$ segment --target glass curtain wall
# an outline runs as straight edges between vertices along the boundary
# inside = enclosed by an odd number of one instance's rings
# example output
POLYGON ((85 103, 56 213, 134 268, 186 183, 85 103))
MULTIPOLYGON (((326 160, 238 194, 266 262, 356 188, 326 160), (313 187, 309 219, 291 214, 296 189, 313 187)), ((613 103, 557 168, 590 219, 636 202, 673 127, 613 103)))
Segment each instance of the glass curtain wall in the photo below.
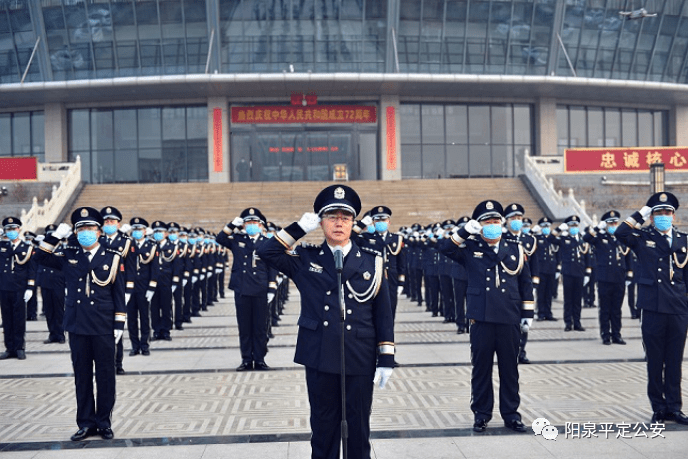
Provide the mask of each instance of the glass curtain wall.
POLYGON ((563 155, 566 148, 627 147, 668 146, 668 135, 666 128, 667 111, 602 107, 562 106, 557 106, 558 154, 563 155))
POLYGON ((0 157, 6 157, 10 156, 21 157, 36 156, 39 162, 44 162, 45 155, 44 122, 44 111, 35 111, 33 112, 0 113, 0 157))
POLYGON ((77 109, 69 111, 69 152, 70 162, 78 155, 82 157, 82 180, 92 183, 181 182, 208 181, 207 106, 193 107, 168 107, 101 109, 77 109))
POLYGON ((401 104, 401 120, 402 178, 490 177, 513 177, 523 173, 523 157, 533 151, 532 128, 532 109, 530 105, 516 104, 496 104, 492 105, 470 104, 401 104))

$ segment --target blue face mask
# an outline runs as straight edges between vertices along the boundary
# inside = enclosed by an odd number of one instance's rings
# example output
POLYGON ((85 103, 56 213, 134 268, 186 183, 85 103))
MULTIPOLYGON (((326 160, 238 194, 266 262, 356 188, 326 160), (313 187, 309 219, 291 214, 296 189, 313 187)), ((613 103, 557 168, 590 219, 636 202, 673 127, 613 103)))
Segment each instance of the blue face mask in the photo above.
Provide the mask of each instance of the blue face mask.
POLYGON ((144 232, 141 230, 135 230, 133 231, 132 232, 132 236, 135 240, 139 240, 143 238, 144 236, 144 232))
POLYGON ((90 230, 83 230, 77 233, 77 238, 80 245, 84 247, 89 247, 96 243, 97 239, 97 235, 96 231, 90 230))
POLYGON ((615 232, 617 227, 615 226, 607 226, 606 229, 608 233, 613 235, 615 232))
POLYGON ((569 231, 572 236, 576 236, 579 232, 579 228, 577 227, 570 227, 569 231))
POLYGON ((520 231, 523 225, 523 222, 520 220, 512 220, 509 225, 510 225, 511 230, 515 231, 516 232, 520 231))
POLYGON ((673 216, 662 215, 658 215, 653 217, 655 227, 661 231, 665 231, 670 229, 672 225, 673 221, 673 216))
POLYGON ((197 240, 196 238, 189 238, 188 242, 193 245, 194 244, 198 241, 197 240))
POLYGON ((183 243, 187 243, 187 238, 185 237, 179 237, 179 241, 183 243))
POLYGON ((103 232, 107 235, 113 235, 117 230, 117 226, 115 225, 104 225, 102 228, 103 232))
POLYGON ((542 234, 546 236, 550 234, 551 230, 549 227, 543 227, 542 230, 542 234))
POLYGON ((173 233, 168 236, 169 240, 173 242, 177 240, 178 239, 178 235, 174 233, 173 233))
POLYGON ((522 228, 523 233, 525 234, 529 234, 531 229, 529 228, 531 227, 524 227, 526 228, 522 228))
POLYGON ((502 234, 502 228, 501 224, 489 224, 482 227, 482 232, 485 238, 490 239, 495 239, 499 238, 502 234))
POLYGON ((162 232, 154 232, 153 236, 155 240, 159 242, 163 240, 164 238, 164 233, 162 232))
POLYGON ((388 223, 387 222, 383 222, 379 221, 381 222, 375 222, 375 230, 380 233, 383 233, 387 231, 388 227, 388 223))
POLYGON ((10 241, 13 241, 18 238, 19 234, 19 232, 15 230, 10 231, 6 232, 6 235, 10 241))
POLYGON ((245 229, 246 233, 250 236, 254 236, 260 232, 260 228, 259 225, 255 224, 247 224, 246 226, 245 224, 245 229))
POLYGON ((375 226, 371 224, 367 226, 367 232, 370 233, 374 233, 375 231, 375 226))
POLYGON ((204 242, 206 245, 210 244, 211 240, 209 238, 206 238, 205 237, 204 242))

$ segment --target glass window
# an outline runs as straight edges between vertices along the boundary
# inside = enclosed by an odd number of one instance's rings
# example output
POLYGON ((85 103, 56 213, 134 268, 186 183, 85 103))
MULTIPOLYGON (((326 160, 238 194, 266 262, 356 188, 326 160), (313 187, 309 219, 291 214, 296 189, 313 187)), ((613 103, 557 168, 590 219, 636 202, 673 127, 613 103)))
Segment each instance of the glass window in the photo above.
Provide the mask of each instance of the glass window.
POLYGON ((404 178, 422 178, 421 147, 419 144, 402 145, 402 153, 403 157, 402 166, 402 174, 404 178))
POLYGON ((620 111, 617 109, 605 109, 605 147, 614 147, 621 146, 621 120, 620 111))
POLYGON ((569 116, 570 124, 570 140, 569 140, 571 147, 580 147, 587 146, 587 125, 585 108, 581 107, 571 107, 569 116))
MULTIPOLYGON (((510 125, 511 123, 511 117, 507 115, 507 106, 491 106, 491 123, 492 137, 491 141, 493 144, 504 145, 513 143, 513 139, 508 137, 511 133, 510 125), (508 125, 510 129, 506 129, 508 125)), ((511 106, 508 107, 508 112, 511 112, 511 106)))
POLYGON ((444 107, 441 105, 430 105, 424 104, 422 107, 422 144, 445 144, 444 131, 444 107))
MULTIPOLYGON (((557 113, 557 124, 558 146, 558 153, 562 156, 564 153, 564 149, 569 148, 569 142, 568 115, 569 113, 567 107, 558 107, 556 111, 557 113)), ((543 154, 548 154, 547 152, 543 152, 543 154)))
POLYGON ((404 104, 400 106, 400 122, 403 127, 400 131, 401 143, 421 143, 420 105, 416 104, 404 104))
POLYGON ((113 149, 113 114, 111 110, 93 110, 91 113, 91 146, 93 150, 113 149))
POLYGON ((31 155, 31 139, 30 112, 25 112, 23 113, 17 113, 13 114, 12 125, 12 132, 13 156, 27 156, 31 155))
MULTIPOLYGON (((467 105, 449 105, 445 107, 446 119, 446 134, 447 144, 451 145, 456 144, 468 144, 468 124, 467 105)), ((402 122, 405 131, 407 126, 402 122)))
POLYGON ((627 147, 638 146, 637 135, 637 115, 635 111, 625 110, 621 110, 622 128, 622 146, 627 147))
POLYGON ((446 175, 445 160, 445 145, 428 145, 426 144, 422 146, 423 161, 422 168, 423 173, 422 177, 431 179, 447 177, 446 175))
POLYGON ((231 153, 232 165, 231 178, 232 182, 248 182, 251 178, 251 138, 250 134, 233 134, 231 137, 231 153))
POLYGON ((126 110, 114 110, 114 143, 115 149, 121 150, 132 149, 137 149, 137 124, 136 109, 128 109, 126 110))
POLYGON ((187 139, 207 139, 208 133, 208 111, 207 107, 189 107, 186 109, 187 117, 187 139))
POLYGON ((139 135, 138 142, 139 148, 160 148, 162 144, 161 108, 145 108, 143 109, 138 109, 138 119, 139 135))
POLYGON ((492 163, 491 158, 491 147, 488 145, 469 145, 469 152, 470 157, 469 164, 469 168, 470 176, 477 177, 491 177, 491 167, 492 163))
POLYGON ((135 149, 121 149, 114 152, 114 176, 113 181, 119 183, 134 183, 138 181, 138 151, 135 149))
POLYGON ((0 156, 11 156, 12 152, 12 136, 10 135, 11 131, 11 114, 0 114, 0 156))
POLYGON ((447 177, 451 178, 454 177, 467 177, 469 173, 468 156, 468 146, 464 145, 447 145, 446 149, 447 153, 447 177))
POLYGON ((70 131, 69 142, 69 151, 82 151, 89 150, 90 140, 89 119, 90 115, 89 110, 71 110, 69 113, 69 127, 70 131))
POLYGON ((45 150, 45 143, 44 138, 45 134, 44 117, 44 112, 31 112, 31 125, 32 147, 32 153, 35 155, 40 155, 42 159, 38 161, 43 161, 43 158, 45 150))
POLYGON ((588 133, 589 147, 604 147, 604 120, 602 108, 588 108, 588 133))
POLYGON ((494 144, 492 147, 491 158, 492 156, 492 164, 491 175, 499 177, 508 177, 513 175, 513 161, 511 145, 502 145, 494 144))
POLYGON ((469 118, 468 122, 469 132, 469 140, 470 144, 480 144, 489 145, 490 141, 490 110, 489 106, 468 106, 468 112, 469 118))
POLYGON ((652 113, 648 111, 638 111, 638 146, 655 146, 653 139, 654 130, 653 125, 653 120, 652 113))
POLYGON ((531 107, 523 105, 514 105, 514 144, 525 144, 530 145, 532 142, 531 113, 531 107))
POLYGON ((667 141, 664 121, 666 116, 666 112, 658 112, 660 111, 654 113, 654 131, 653 144, 657 146, 662 146, 667 145, 667 141))

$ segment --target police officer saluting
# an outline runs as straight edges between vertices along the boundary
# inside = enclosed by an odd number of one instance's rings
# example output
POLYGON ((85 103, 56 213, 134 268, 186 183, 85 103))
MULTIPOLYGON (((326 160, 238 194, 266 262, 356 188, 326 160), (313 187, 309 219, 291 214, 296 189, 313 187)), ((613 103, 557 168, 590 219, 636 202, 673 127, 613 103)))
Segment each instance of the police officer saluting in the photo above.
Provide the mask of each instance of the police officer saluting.
POLYGON ((560 233, 555 239, 559 247, 561 257, 564 293, 564 309, 565 331, 586 331, 581 322, 581 316, 583 289, 589 282, 591 273, 589 247, 579 233, 580 218, 573 214, 559 227, 560 233))
POLYGON ((61 253, 53 253, 56 243, 72 233, 68 224, 60 224, 54 233, 45 237, 36 254, 37 263, 63 271, 66 286, 65 315, 65 329, 68 333, 75 379, 77 403, 77 423, 80 429, 70 438, 75 442, 98 434, 104 439, 112 439, 114 435, 111 428, 111 415, 115 400, 115 344, 121 339, 126 319, 124 267, 122 263, 122 255, 117 251, 103 247, 98 240, 103 220, 98 210, 88 207, 82 207, 75 210, 70 219, 75 228, 78 246, 65 246, 61 253), (94 364, 98 397, 94 399, 93 376, 94 364))
POLYGON ((354 221, 361 208, 360 198, 354 190, 344 185, 332 185, 322 190, 316 198, 313 207, 315 213, 306 212, 299 221, 291 224, 258 248, 258 255, 293 280, 302 294, 295 362, 306 366, 306 380, 311 410, 311 434, 312 458, 338 458, 341 438, 342 406, 341 381, 342 374, 341 341, 344 333, 344 352, 346 396, 346 419, 348 426, 347 450, 349 458, 370 458, 370 420, 374 380, 383 387, 391 375, 394 361, 393 321, 386 278, 385 280, 382 254, 371 249, 359 247, 350 237, 354 221), (304 245, 295 247, 296 241, 320 226, 323 230, 326 239, 320 246, 304 245), (334 254, 341 257, 342 296, 338 295, 338 273, 334 254), (344 301, 344 311, 340 310, 340 297, 344 301))
POLYGON ((471 408, 475 418, 473 431, 484 432, 492 416, 494 401, 492 378, 493 361, 496 352, 498 362, 500 381, 499 391, 500 411, 505 426, 517 432, 525 432, 526 428, 518 411, 520 402, 519 387, 518 358, 520 334, 527 331, 532 323, 534 308, 532 282, 523 247, 519 244, 502 239, 503 208, 496 200, 486 200, 476 207, 469 222, 449 239, 442 240, 440 244, 441 251, 464 265, 468 275, 467 300, 467 317, 470 321, 471 362, 473 366, 471 382, 472 391, 471 408))
POLYGON ((538 225, 541 229, 541 234, 536 236, 539 249, 534 253, 537 260, 539 282, 536 286, 537 294, 537 321, 558 321, 554 317, 551 309, 553 293, 558 287, 558 274, 561 270, 559 259, 559 246, 554 237, 551 233, 552 229, 552 220, 544 216, 538 221, 538 225))
POLYGON ((641 332, 646 355, 648 382, 648 394, 653 410, 652 423, 663 423, 666 419, 682 424, 688 424, 688 417, 681 412, 682 405, 681 388, 681 370, 688 327, 687 271, 688 253, 688 237, 672 227, 675 213, 679 206, 677 197, 668 192, 660 192, 651 196, 644 207, 639 211, 634 213, 618 226, 615 235, 635 252, 639 260, 636 270, 638 289, 637 305, 641 310, 641 332), (649 219, 651 225, 640 228, 649 219))
POLYGON ((158 266, 158 259, 156 255, 156 244, 152 241, 145 238, 145 231, 149 224, 144 218, 135 217, 130 220, 135 249, 134 260, 134 279, 127 283, 133 283, 133 292, 131 298, 127 303, 128 332, 132 347, 129 356, 135 356, 140 353, 145 356, 150 355, 150 303, 154 295, 157 286, 158 266))

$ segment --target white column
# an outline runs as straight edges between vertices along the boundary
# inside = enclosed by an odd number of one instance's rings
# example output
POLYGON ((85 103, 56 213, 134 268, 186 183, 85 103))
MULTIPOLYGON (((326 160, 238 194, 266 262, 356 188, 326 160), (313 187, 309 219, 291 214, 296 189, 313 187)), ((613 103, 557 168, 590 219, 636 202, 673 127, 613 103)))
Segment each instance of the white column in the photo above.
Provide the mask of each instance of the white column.
POLYGON ((679 105, 672 107, 669 118, 669 144, 676 146, 688 146, 688 106, 684 105, 679 105))
POLYGON ((68 162, 68 134, 67 111, 63 103, 47 103, 44 108, 44 125, 45 147, 45 162, 48 163, 68 162))
POLYGON ((229 132, 229 125, 228 102, 226 98, 221 97, 208 98, 208 153, 209 183, 228 183, 230 180, 230 172, 231 168, 230 157, 229 132))
POLYGON ((552 98, 542 98, 537 101, 535 109, 535 123, 536 143, 534 155, 540 156, 557 155, 558 151, 557 119, 556 108, 556 99, 552 98))
POLYGON ((378 115, 380 134, 380 157, 379 157, 381 176, 381 180, 402 180, 402 171, 401 167, 403 159, 401 153, 400 133, 399 96, 382 95, 380 99, 380 107, 378 115))

